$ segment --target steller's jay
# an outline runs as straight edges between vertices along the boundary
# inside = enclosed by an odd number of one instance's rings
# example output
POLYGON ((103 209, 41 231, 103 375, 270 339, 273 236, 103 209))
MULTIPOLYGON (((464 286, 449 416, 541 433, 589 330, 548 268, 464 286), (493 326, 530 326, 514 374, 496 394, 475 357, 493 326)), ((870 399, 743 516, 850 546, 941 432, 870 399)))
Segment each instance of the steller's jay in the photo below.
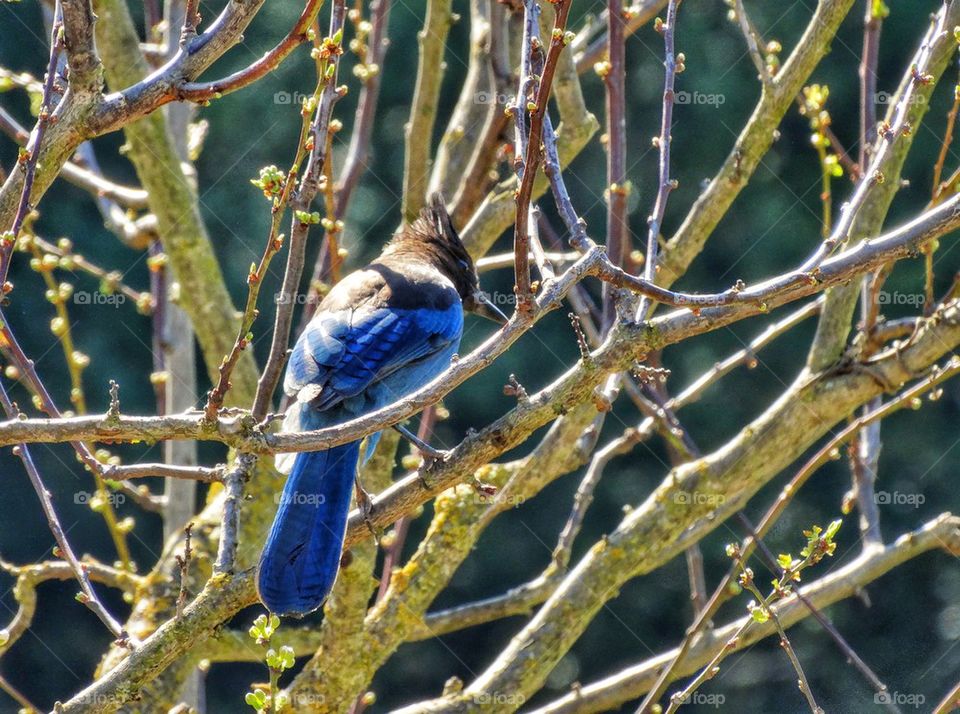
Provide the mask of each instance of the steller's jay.
MULTIPOLYGON (((284 381, 284 392, 295 400, 284 419, 284 431, 314 430, 339 424, 396 402, 432 380, 448 366, 461 341, 464 309, 506 322, 506 318, 480 293, 475 265, 453 227, 441 196, 435 194, 417 220, 393 237, 376 260, 341 280, 325 298, 292 349, 284 381)), ((320 607, 333 585, 339 566, 351 496, 359 458, 359 440, 322 451, 278 456, 278 469, 289 472, 277 512, 260 559, 256 582, 260 598, 272 614, 302 616, 320 607)), ((372 436, 366 450, 369 455, 378 435, 372 436)))

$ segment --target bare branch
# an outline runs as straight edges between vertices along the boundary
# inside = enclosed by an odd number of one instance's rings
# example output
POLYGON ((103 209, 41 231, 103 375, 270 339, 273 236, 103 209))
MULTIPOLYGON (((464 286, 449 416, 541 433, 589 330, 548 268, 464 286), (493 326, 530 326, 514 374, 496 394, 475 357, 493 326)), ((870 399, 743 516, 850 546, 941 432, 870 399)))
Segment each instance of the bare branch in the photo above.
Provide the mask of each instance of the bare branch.
MULTIPOLYGON (((252 64, 220 80, 195 83, 185 83, 176 89, 177 99, 198 102, 207 101, 241 89, 257 81, 276 68, 287 56, 308 39, 308 33, 323 3, 323 0, 307 0, 299 18, 283 40, 252 64)), ((187 10, 183 37, 188 40, 192 33, 195 37, 197 4, 187 10)))
MULTIPOLYGON (((277 303, 277 309, 269 356, 259 379, 253 405, 253 415, 261 421, 268 412, 284 366, 291 329, 295 299, 303 269, 306 240, 310 224, 305 218, 319 189, 328 143, 333 107, 341 92, 337 85, 345 12, 345 0, 333 0, 328 37, 324 42, 325 48, 318 59, 318 88, 322 87, 313 120, 309 130, 309 151, 301 180, 291 204, 293 213, 288 258, 277 303)), ((287 181, 293 183, 292 174, 287 181)))
POLYGON ((66 51, 69 68, 68 84, 73 91, 83 94, 99 94, 103 84, 102 66, 94 42, 94 26, 96 18, 93 12, 90 0, 61 0, 63 27, 63 46, 66 51))
MULTIPOLYGON (((517 312, 521 314, 530 312, 532 299, 528 256, 529 250, 528 220, 534 184, 542 157, 542 144, 552 83, 560 53, 569 41, 566 35, 566 22, 570 7, 570 0, 559 0, 555 4, 555 22, 542 70, 535 82, 527 75, 521 74, 519 91, 517 96, 520 106, 513 109, 520 113, 517 119, 519 126, 524 127, 524 112, 529 114, 529 130, 518 133, 518 144, 523 150, 523 162, 519 177, 520 181, 516 197, 516 211, 514 231, 515 275, 516 282, 517 312), (528 98, 527 89, 529 84, 532 88, 532 100, 528 98)), ((524 36, 530 44, 521 49, 531 68, 533 55, 539 52, 540 42, 537 27, 537 15, 539 11, 536 0, 525 0, 524 36)))
MULTIPOLYGON (((656 282, 660 234, 670 192, 676 186, 676 182, 670 178, 670 150, 672 142, 672 115, 674 103, 674 93, 675 77, 678 70, 678 58, 675 54, 674 45, 679 0, 669 0, 666 22, 660 26, 664 39, 665 54, 664 64, 665 70, 660 132, 657 142, 659 153, 658 187, 654 209, 648 220, 649 227, 644 268, 644 278, 651 283, 656 282)), ((637 316, 646 315, 650 306, 648 300, 641 300, 637 310, 637 316)), ((679 63, 682 67, 682 54, 679 63)))
MULTIPOLYGON (((59 548, 59 553, 66 560, 79 583, 81 592, 77 599, 90 609, 104 624, 117 640, 135 647, 138 643, 125 632, 122 627, 104 607, 93 589, 88 572, 76 557, 67 539, 53 505, 49 492, 44 484, 26 445, 21 443, 15 449, 16 454, 21 459, 36 494, 40 502, 47 520, 48 526, 59 548)), ((16 419, 20 411, 11 401, 4 386, 0 383, 0 403, 8 416, 16 419)))
POLYGON ((411 116, 405 128, 405 152, 401 211, 404 222, 413 222, 424 204, 430 171, 431 144, 444 65, 443 60, 446 39, 452 19, 451 0, 428 0, 424 28, 417 36, 420 50, 417 78, 411 105, 411 116))
MULTIPOLYGON (((900 565, 929 551, 943 548, 954 553, 960 544, 960 522, 952 516, 944 515, 905 535, 884 548, 862 553, 850 562, 800 589, 807 599, 819 609, 860 593, 864 587, 900 565)), ((656 656, 593 684, 585 686, 539 709, 534 710, 534 714, 582 714, 609 710, 648 691, 661 669, 676 657, 677 649, 656 656)), ((705 633, 692 648, 686 664, 676 672, 676 676, 690 675, 711 660, 721 650, 752 616, 748 616, 705 633)), ((773 606, 784 627, 790 627, 806 617, 810 612, 798 598, 792 597, 773 606)), ((749 630, 735 645, 738 650, 749 647, 775 632, 774 623, 768 622, 749 630)))

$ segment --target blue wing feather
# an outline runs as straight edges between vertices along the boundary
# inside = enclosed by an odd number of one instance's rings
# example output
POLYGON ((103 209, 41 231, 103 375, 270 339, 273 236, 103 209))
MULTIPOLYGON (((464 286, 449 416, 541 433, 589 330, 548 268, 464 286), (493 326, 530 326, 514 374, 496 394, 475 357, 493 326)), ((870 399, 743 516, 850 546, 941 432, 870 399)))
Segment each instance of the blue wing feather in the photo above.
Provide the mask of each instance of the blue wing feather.
MULTIPOLYGON (((291 354, 284 383, 285 392, 298 398, 284 423, 284 428, 314 429, 339 423, 395 402, 434 378, 446 367, 459 344, 463 323, 462 308, 457 300, 447 308, 392 309, 388 307, 319 313, 299 338, 291 354)), ((297 454, 261 558, 256 582, 262 600, 272 612, 300 616, 319 607, 334 584, 339 564, 354 474, 359 456, 359 441, 321 452, 297 454)), ((373 435, 364 458, 368 458, 377 437, 373 435)))
POLYGON ((298 340, 292 352, 285 381, 285 389, 292 397, 307 388, 312 408, 323 411, 361 393, 402 367, 446 352, 452 344, 455 350, 462 329, 463 319, 459 303, 443 310, 425 308, 402 310, 379 308, 370 310, 342 311, 320 315, 310 323, 298 340))

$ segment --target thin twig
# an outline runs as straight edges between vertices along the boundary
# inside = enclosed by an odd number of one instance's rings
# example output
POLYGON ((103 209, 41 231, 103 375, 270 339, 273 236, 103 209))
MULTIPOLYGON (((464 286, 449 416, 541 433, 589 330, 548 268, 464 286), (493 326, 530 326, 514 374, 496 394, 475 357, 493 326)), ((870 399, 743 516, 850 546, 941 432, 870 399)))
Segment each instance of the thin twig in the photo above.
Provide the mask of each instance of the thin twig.
MULTIPOLYGON (((295 49, 308 40, 308 32, 323 4, 323 0, 307 0, 299 18, 283 40, 260 58, 248 66, 220 80, 198 83, 185 82, 176 88, 176 99, 201 103, 243 88, 259 80, 278 67, 295 49)), ((196 23, 198 0, 189 0, 185 17, 184 38, 190 30, 189 23, 196 23)))
POLYGON ((865 202, 875 182, 885 181, 881 168, 898 138, 912 130, 907 121, 917 87, 928 83, 928 67, 933 57, 934 39, 944 33, 947 14, 945 5, 937 15, 911 64, 910 79, 888 125, 881 124, 879 148, 860 165, 864 168, 863 176, 857 185, 853 195, 845 205, 832 233, 801 266, 802 271, 813 271, 821 264, 824 258, 831 254, 835 247, 847 239, 856 217, 865 202))
MULTIPOLYGON (((109 614, 100 601, 93 588, 86 570, 76 557, 67 539, 53 505, 50 494, 44 484, 26 444, 20 444, 13 449, 22 462, 43 509, 50 530, 59 548, 59 555, 69 563, 81 588, 81 593, 77 599, 89 608, 103 622, 119 643, 132 649, 139 644, 129 636, 113 616, 109 614)), ((10 399, 5 386, 0 382, 0 403, 9 418, 17 418, 21 412, 10 399)))
POLYGON ((0 690, 4 691, 20 705, 25 710, 25 714, 40 714, 43 710, 31 703, 29 699, 24 695, 6 679, 0 674, 0 690))
POLYGON ((735 18, 747 43, 748 53, 758 72, 758 78, 764 84, 770 83, 772 78, 760 48, 761 41, 755 27, 746 12, 742 0, 735 0, 734 8, 735 18))
MULTIPOLYGON (((278 301, 270 352, 258 383, 252 411, 255 418, 261 421, 268 412, 284 366, 291 329, 295 299, 304 265, 304 253, 310 224, 300 220, 296 215, 306 215, 319 189, 321 173, 325 160, 326 138, 330 130, 333 106, 343 93, 337 85, 345 11, 345 0, 333 0, 327 43, 330 43, 320 79, 322 87, 313 120, 309 130, 310 146, 304 171, 291 206, 294 211, 288 257, 278 301)), ((325 60, 321 55, 317 61, 325 60)))
MULTIPOLYGON (((61 418, 62 414, 36 371, 35 364, 22 349, 3 312, 0 307, 0 339, 4 344, 4 350, 29 389, 37 399, 37 405, 42 412, 55 419, 61 418)), ((126 570, 131 568, 131 558, 124 532, 119 527, 113 507, 108 497, 108 491, 102 475, 103 466, 86 443, 75 439, 69 441, 83 465, 93 474, 98 492, 106 501, 106 505, 100 511, 104 519, 120 560, 126 570)), ((103 418, 111 423, 117 418, 108 414, 103 418)))
POLYGON ((191 480, 206 483, 219 483, 223 481, 224 471, 222 467, 182 466, 163 463, 140 463, 125 465, 109 465, 104 468, 103 477, 112 480, 145 478, 150 477, 176 478, 191 480))
POLYGON ((187 586, 190 562, 192 554, 191 545, 193 522, 189 522, 183 530, 184 534, 184 548, 182 556, 176 554, 176 560, 178 567, 180 581, 179 586, 179 592, 176 604, 176 620, 181 619, 188 595, 187 586))
POLYGON ((958 682, 944 697, 933 711, 932 714, 948 714, 960 708, 960 682, 958 682))
POLYGON ((256 456, 244 453, 237 455, 233 468, 224 476, 224 487, 225 493, 218 550, 214 570, 216 574, 228 574, 233 573, 238 543, 240 508, 243 498, 243 487, 256 463, 256 456))
MULTIPOLYGON (((871 583, 894 568, 929 550, 942 549, 952 553, 957 550, 960 520, 943 513, 917 529, 901 535, 895 542, 881 550, 860 554, 852 561, 833 570, 827 575, 809 582, 796 590, 821 609, 847 598, 856 597, 871 583)), ((678 652, 674 649, 650 657, 596 682, 579 687, 567 694, 534 710, 534 714, 574 714, 617 710, 623 703, 642 696, 649 688, 660 671, 674 659, 678 652)), ((752 620, 752 613, 735 621, 715 627, 699 638, 690 653, 689 661, 675 677, 694 674, 736 635, 745 622, 752 620)), ((790 599, 773 605, 785 626, 792 626, 802 620, 808 611, 800 598, 790 599)), ((752 629, 734 645, 741 652, 774 633, 772 622, 752 629)))
MULTIPOLYGON (((607 13, 608 57, 606 64, 601 65, 605 91, 606 134, 606 181, 607 209, 606 244, 608 256, 613 264, 625 269, 632 248, 627 220, 627 203, 630 187, 626 173, 626 109, 625 24, 624 11, 621 0, 610 0, 607 13)), ((603 332, 609 330, 616 318, 615 293, 612 285, 604 284, 602 309, 604 317, 603 332)))
MULTIPOLYGON (((794 649, 787 636, 784 628, 775 610, 764 606, 765 611, 773 622, 780 637, 780 645, 786 653, 798 677, 798 684, 801 691, 804 695, 813 714, 824 714, 824 710, 817 705, 808 680, 794 649)), ((763 597, 751 578, 745 583, 745 588, 755 596, 758 602, 763 602, 763 597)))
MULTIPOLYGON (((863 538, 863 547, 873 547, 882 544, 882 537, 874 487, 877 476, 881 446, 880 423, 876 422, 864 428, 856 440, 856 444, 850 451, 850 457, 853 487, 858 506, 860 527, 863 538)), ((883 19, 883 4, 871 1, 866 3, 862 60, 859 68, 861 113, 861 143, 859 161, 860 166, 867 166, 873 147, 872 135, 876 126, 876 94, 879 45, 883 19)), ((882 283, 883 269, 874 273, 869 273, 862 278, 860 301, 864 332, 869 335, 875 328, 878 310, 878 293, 882 283)), ((882 406, 882 398, 876 398, 863 407, 863 412, 867 413, 882 406)), ((868 351, 873 344, 868 340, 864 346, 868 351)))
MULTIPOLYGON (((571 0, 558 0, 555 4, 555 22, 542 71, 537 82, 532 101, 527 99, 525 77, 521 76, 517 102, 524 105, 513 110, 529 115, 529 128, 526 134, 520 183, 516 196, 516 213, 514 231, 515 276, 518 313, 528 313, 532 307, 532 300, 529 264, 529 243, 528 220, 534 182, 542 159, 541 141, 543 141, 552 82, 560 53, 571 39, 566 33, 566 23, 571 4, 571 0)), ((523 56, 539 51, 540 44, 539 35, 536 25, 539 10, 535 0, 525 0, 525 37, 529 37, 529 45, 522 48, 523 56)), ((523 125, 522 113, 518 120, 519 124, 523 125)))
MULTIPOLYGON (((888 402, 883 407, 857 419, 821 448, 801 468, 784 488, 772 506, 768 509, 754 531, 761 539, 779 518, 791 500, 814 472, 831 458, 837 447, 854 436, 860 428, 874 421, 882 419, 912 403, 913 399, 960 372, 960 358, 952 358, 944 367, 888 402)), ((640 710, 649 711, 684 660, 694 641, 707 625, 722 603, 730 597, 730 587, 736 576, 735 566, 727 574, 716 588, 705 609, 701 611, 687 630, 684 640, 670 664, 661 671, 654 686, 648 691, 640 710)), ((747 560, 758 542, 749 536, 739 547, 740 559, 747 560)))
POLYGON ((30 208, 30 200, 45 132, 54 111, 53 102, 57 66, 60 54, 64 47, 62 12, 59 0, 57 0, 54 11, 54 18, 51 33, 49 61, 43 87, 43 91, 38 118, 27 147, 19 155, 18 164, 25 174, 20 199, 9 233, 2 234, 3 239, 0 243, 0 286, 5 284, 9 270, 13 248, 30 208))
MULTIPOLYGON (((674 48, 677 11, 681 0, 670 0, 667 11, 667 19, 660 27, 664 40, 664 90, 663 94, 660 133, 656 143, 659 153, 658 188, 653 211, 648 220, 648 233, 643 276, 648 283, 656 282, 658 253, 660 234, 670 192, 677 186, 676 182, 670 178, 670 150, 672 142, 672 116, 675 99, 674 91, 675 79, 678 69, 678 63, 674 48)), ((641 299, 636 312, 638 316, 646 315, 652 306, 649 300, 641 299)))
POLYGON ((430 159, 431 141, 438 108, 440 87, 444 72, 443 59, 446 39, 452 19, 451 0, 428 0, 423 30, 418 34, 419 62, 409 121, 405 128, 405 145, 402 202, 401 210, 403 221, 408 223, 413 221, 424 206, 430 171, 430 159))
MULTIPOLYGON (((835 642, 847 660, 861 673, 874 689, 876 693, 882 697, 889 689, 846 640, 834 625, 812 601, 802 591, 796 590, 795 594, 814 618, 835 642)), ((737 519, 757 545, 757 549, 771 573, 780 574, 782 569, 772 553, 759 535, 746 515, 740 512, 737 519)), ((887 709, 899 714, 900 710, 892 701, 886 701, 887 709)))

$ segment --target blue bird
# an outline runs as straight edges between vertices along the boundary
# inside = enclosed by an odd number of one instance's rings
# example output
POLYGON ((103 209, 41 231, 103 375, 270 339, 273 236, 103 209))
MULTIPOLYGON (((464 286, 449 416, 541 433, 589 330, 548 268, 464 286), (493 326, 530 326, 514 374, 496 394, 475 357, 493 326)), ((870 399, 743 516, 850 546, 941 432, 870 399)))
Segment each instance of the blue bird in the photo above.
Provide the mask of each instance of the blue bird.
MULTIPOLYGON (((417 220, 393 237, 376 260, 341 280, 325 298, 292 349, 284 381, 284 392, 295 400, 285 417, 283 431, 312 430, 337 425, 396 402, 443 373, 459 346, 466 309, 502 322, 507 320, 480 292, 475 266, 453 226, 440 195, 436 194, 417 220)), ((359 440, 322 451, 283 455, 277 458, 278 468, 289 471, 279 506, 260 559, 256 581, 260 599, 271 613, 301 617, 319 608, 334 584, 339 567, 349 508, 360 452, 359 440)), ((379 434, 375 434, 366 450, 370 454, 379 434)))

